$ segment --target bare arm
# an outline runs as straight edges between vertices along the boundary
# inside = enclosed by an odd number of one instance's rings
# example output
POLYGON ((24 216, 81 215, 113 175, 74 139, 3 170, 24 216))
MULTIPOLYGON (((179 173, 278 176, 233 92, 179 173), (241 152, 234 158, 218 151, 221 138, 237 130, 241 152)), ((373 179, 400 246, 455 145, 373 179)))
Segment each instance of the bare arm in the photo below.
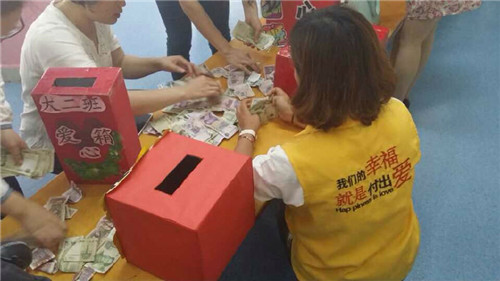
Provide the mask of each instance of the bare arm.
POLYGON ((151 90, 147 90, 129 91, 129 96, 130 102, 132 109, 133 115, 140 115, 160 110, 169 105, 188 99, 188 98, 183 87, 174 87, 174 88, 151 90))
POLYGON ((129 97, 132 110, 134 115, 139 115, 156 111, 161 109, 169 105, 179 102, 183 100, 194 99, 205 97, 216 96, 220 95, 222 91, 218 82, 205 76, 200 76, 189 81, 186 85, 178 87, 153 90, 133 91, 129 91, 129 97))
MULTIPOLYGON (((258 65, 253 60, 247 51, 231 47, 229 43, 215 26, 210 18, 206 13, 204 9, 198 1, 190 0, 180 0, 179 2, 184 12, 195 25, 202 34, 225 58, 228 63, 241 69, 248 73, 250 73, 249 69, 258 72, 260 71, 258 65)), ((252 14, 251 10, 249 7, 248 14, 252 14)))
POLYGON ((280 88, 273 88, 268 95, 272 96, 272 101, 277 111, 279 116, 283 121, 291 123, 293 125, 303 129, 307 126, 301 122, 296 118, 289 96, 280 88))
POLYGON ((179 2, 181 7, 184 12, 206 39, 219 51, 224 52, 231 48, 228 42, 223 36, 220 31, 216 28, 212 21, 205 11, 201 4, 197 1, 187 0, 189 1, 180 0, 179 2))
POLYGON ((258 12, 257 3, 255 0, 242 0, 243 8, 244 8, 245 18, 246 23, 253 27, 254 31, 255 31, 254 36, 254 41, 257 42, 259 37, 262 30, 262 26, 260 20, 258 16, 258 12))
POLYGON ((253 156, 254 148, 253 143, 249 140, 245 138, 241 137, 239 137, 237 143, 236 147, 235 147, 234 151, 251 157, 253 156))
MULTIPOLYGON (((251 114, 248 108, 250 104, 251 100, 245 100, 240 103, 237 109, 237 114, 238 122, 239 126, 242 131, 248 129, 252 130, 255 132, 257 132, 260 126, 260 120, 258 116, 254 114, 251 114)), ((251 157, 253 156, 254 148, 254 143, 256 139, 250 134, 244 134, 238 138, 237 144, 234 150, 239 153, 247 155, 251 157)))
POLYGON ((7 214, 19 221, 29 234, 33 236, 37 241, 41 245, 52 250, 57 250, 59 242, 64 238, 66 230, 66 225, 57 217, 41 206, 27 199, 26 199, 16 192, 12 192, 8 198, 2 203, 2 213, 7 214))
POLYGON ((174 56, 150 58, 145 58, 128 55, 126 55, 120 47, 114 51, 112 53, 113 66, 122 68, 124 78, 129 79, 134 79, 141 78, 159 71, 168 71, 172 72, 185 73, 189 75, 195 73, 195 66, 180 56, 174 56))

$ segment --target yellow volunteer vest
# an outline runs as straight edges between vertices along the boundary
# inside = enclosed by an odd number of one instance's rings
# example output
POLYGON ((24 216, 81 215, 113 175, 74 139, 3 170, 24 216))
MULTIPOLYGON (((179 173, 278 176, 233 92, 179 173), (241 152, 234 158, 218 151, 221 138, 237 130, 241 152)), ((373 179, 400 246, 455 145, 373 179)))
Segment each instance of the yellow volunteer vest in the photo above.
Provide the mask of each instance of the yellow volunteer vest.
POLYGON ((304 205, 300 207, 287 206, 286 221, 293 236, 292 249, 292 265, 299 280, 402 280, 411 268, 419 247, 419 227, 411 199, 415 164, 420 160, 419 141, 416 129, 410 114, 401 102, 391 99, 382 109, 376 121, 368 127, 350 119, 341 126, 325 132, 309 127, 297 135, 293 141, 282 146, 290 161, 304 190, 304 205))

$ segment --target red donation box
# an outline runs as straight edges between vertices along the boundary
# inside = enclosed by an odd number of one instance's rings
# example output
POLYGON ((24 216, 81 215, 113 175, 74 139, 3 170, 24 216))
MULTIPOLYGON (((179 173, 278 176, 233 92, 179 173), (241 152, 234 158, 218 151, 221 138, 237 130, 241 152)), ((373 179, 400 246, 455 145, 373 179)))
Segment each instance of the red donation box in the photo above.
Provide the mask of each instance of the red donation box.
POLYGON ((115 183, 135 163, 140 147, 132 111, 120 68, 49 68, 44 74, 32 92, 32 96, 39 112, 63 169, 68 179, 78 183, 115 183))
POLYGON ((129 262, 163 279, 170 280, 216 280, 222 272, 254 223, 255 217, 255 203, 253 195, 253 174, 251 158, 247 156, 172 133, 168 133, 151 148, 131 170, 129 174, 112 190, 106 196, 106 204, 114 223, 123 253, 129 262))

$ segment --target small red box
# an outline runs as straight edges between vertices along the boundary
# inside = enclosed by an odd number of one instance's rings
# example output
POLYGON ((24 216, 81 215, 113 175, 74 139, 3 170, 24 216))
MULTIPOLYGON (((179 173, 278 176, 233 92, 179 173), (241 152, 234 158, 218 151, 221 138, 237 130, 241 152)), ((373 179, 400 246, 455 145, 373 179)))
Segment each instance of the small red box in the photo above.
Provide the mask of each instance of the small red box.
MULTIPOLYGON (((294 69, 293 62, 291 56, 291 52, 290 47, 291 46, 287 45, 281 48, 280 48, 276 56, 275 69, 274 82, 274 86, 282 89, 291 97, 294 95, 297 88, 297 83, 294 76, 294 69)), ((372 25, 375 31, 380 42, 384 47, 388 37, 389 29, 381 26, 372 25)))
POLYGON ((31 94, 37 107, 56 152, 57 156, 68 179, 78 183, 115 183, 134 164, 140 149, 140 145, 127 91, 123 80, 121 68, 49 68, 44 74, 31 94))
POLYGON ((283 89, 290 97, 293 96, 297 87, 297 83, 295 79, 294 72, 294 67, 290 51, 290 46, 286 45, 284 48, 280 48, 276 56, 275 69, 274 82, 274 86, 283 89))
POLYGON ((106 195, 107 208, 113 220, 123 253, 129 262, 165 280, 216 280, 222 272, 254 223, 255 219, 255 206, 253 194, 253 174, 251 158, 247 156, 172 133, 168 133, 147 152, 117 187, 106 195))
POLYGON ((376 33, 379 40, 384 48, 387 42, 389 31, 389 29, 385 27, 372 24, 373 27, 376 33))

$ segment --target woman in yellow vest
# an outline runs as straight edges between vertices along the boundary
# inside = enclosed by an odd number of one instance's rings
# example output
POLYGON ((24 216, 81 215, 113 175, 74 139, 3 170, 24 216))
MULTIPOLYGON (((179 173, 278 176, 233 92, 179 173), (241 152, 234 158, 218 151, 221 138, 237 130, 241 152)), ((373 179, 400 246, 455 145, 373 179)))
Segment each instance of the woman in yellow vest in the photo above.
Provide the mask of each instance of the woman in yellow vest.
MULTIPOLYGON (((297 22, 289 38, 298 88, 291 101, 281 89, 273 89, 273 101, 282 120, 304 128, 291 142, 271 148, 267 154, 258 156, 253 160, 255 193, 255 199, 265 201, 274 198, 282 199, 287 206, 285 218, 293 238, 291 250, 292 266, 299 280, 402 280, 409 272, 416 256, 419 244, 419 224, 413 208, 412 193, 415 165, 420 160, 419 139, 412 118, 403 103, 391 97, 394 90, 395 76, 370 24, 361 14, 345 7, 333 6, 312 12, 297 22)), ((253 146, 260 123, 258 116, 250 114, 245 102, 238 109, 238 118, 241 129, 236 151, 249 155, 253 155, 253 146)))

